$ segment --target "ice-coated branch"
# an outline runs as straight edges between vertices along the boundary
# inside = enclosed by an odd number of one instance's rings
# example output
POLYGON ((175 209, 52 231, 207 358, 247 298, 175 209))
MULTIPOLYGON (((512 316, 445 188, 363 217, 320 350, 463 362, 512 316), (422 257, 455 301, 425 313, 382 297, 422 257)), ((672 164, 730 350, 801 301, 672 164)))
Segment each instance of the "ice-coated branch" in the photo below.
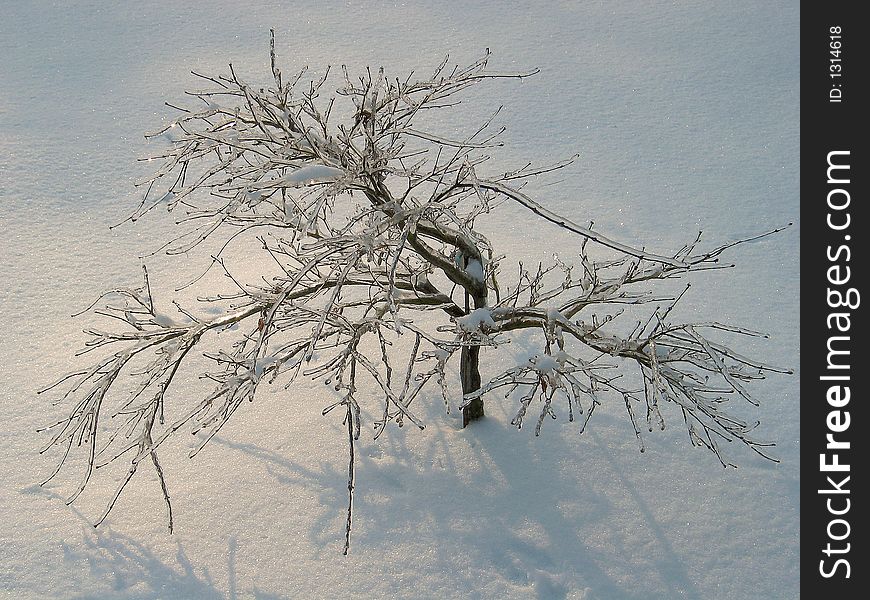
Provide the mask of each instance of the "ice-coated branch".
MULTIPOLYGON (((560 263, 532 274, 521 269, 520 285, 501 303, 455 320, 458 339, 465 344, 494 346, 513 333, 522 330, 537 330, 543 335, 543 351, 517 366, 502 372, 463 399, 466 404, 502 387, 510 394, 525 389, 513 424, 521 428, 532 401, 540 400, 541 410, 535 430, 537 435, 546 416, 556 417, 553 401, 558 394, 566 400, 569 421, 573 421, 575 412, 584 413, 583 398, 590 400, 583 426, 605 393, 622 398, 643 452, 643 443, 633 404, 643 402, 646 414, 646 429, 664 429, 665 421, 660 406, 669 402, 678 408, 693 444, 708 447, 724 465, 729 465, 722 453, 719 441, 739 441, 766 458, 771 458, 764 449, 769 445, 750 436, 755 427, 723 411, 732 396, 739 397, 757 406, 746 385, 771 373, 788 373, 792 371, 745 357, 711 338, 712 332, 723 331, 744 336, 767 337, 757 332, 716 322, 700 323, 670 323, 667 317, 688 288, 662 308, 657 307, 627 335, 611 331, 621 313, 612 313, 602 318, 591 312, 588 321, 577 317, 591 308, 607 308, 618 303, 638 307, 657 299, 633 293, 631 286, 665 278, 686 269, 633 260, 623 264, 609 264, 606 269, 587 270, 575 280, 571 269, 560 263), (625 365, 631 365, 643 387, 630 389, 616 382, 625 375, 625 365), (557 265, 564 274, 561 280, 552 276, 557 265), (520 294, 529 296, 526 304, 518 304, 520 294)), ((720 255, 719 250, 693 255, 689 264, 706 264, 720 255)))

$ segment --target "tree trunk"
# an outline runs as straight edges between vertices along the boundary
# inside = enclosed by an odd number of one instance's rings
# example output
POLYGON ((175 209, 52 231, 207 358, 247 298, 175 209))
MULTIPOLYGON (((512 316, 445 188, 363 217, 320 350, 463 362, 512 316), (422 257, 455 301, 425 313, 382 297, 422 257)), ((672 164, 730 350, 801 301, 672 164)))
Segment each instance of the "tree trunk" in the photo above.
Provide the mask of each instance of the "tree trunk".
MULTIPOLYGON (((479 389, 481 385, 481 378, 479 370, 479 362, 480 346, 466 346, 461 349, 460 366, 460 373, 462 386, 463 396, 479 389)), ((463 410, 463 429, 472 421, 484 417, 484 412, 483 397, 478 397, 471 401, 463 410)))
MULTIPOLYGON (((466 346, 461 349, 460 364, 460 373, 463 396, 478 390, 481 386, 481 379, 479 367, 480 346, 466 346)), ((463 410, 463 428, 467 427, 472 421, 480 419, 484 416, 484 405, 482 396, 471 401, 463 410)), ((487 296, 473 296, 474 308, 482 308, 487 306, 487 296)), ((466 292, 466 313, 469 309, 469 296, 466 292)))

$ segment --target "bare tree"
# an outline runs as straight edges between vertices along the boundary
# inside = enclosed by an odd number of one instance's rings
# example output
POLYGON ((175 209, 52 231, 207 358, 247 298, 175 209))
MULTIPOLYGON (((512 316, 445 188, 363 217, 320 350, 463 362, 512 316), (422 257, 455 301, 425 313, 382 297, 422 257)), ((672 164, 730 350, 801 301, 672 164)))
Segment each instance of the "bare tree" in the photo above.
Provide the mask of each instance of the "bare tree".
POLYGON ((497 389, 519 404, 512 424, 521 428, 532 410, 536 435, 558 408, 584 430, 597 406, 609 398, 623 403, 643 451, 641 429, 665 428, 663 405, 670 402, 685 423, 691 443, 709 448, 727 466, 720 442, 739 441, 766 458, 766 444, 751 437, 753 426, 724 411, 731 397, 754 403, 746 384, 779 369, 742 355, 709 337, 719 331, 755 336, 751 331, 714 322, 688 324, 671 322, 669 315, 682 294, 653 295, 653 284, 700 270, 723 268, 719 255, 737 243, 701 250, 699 236, 671 255, 657 255, 618 242, 593 229, 556 214, 522 191, 526 180, 567 166, 572 161, 493 174, 485 173, 486 151, 500 144, 492 116, 468 135, 453 140, 420 126, 426 112, 449 110, 464 89, 493 78, 524 78, 535 73, 500 73, 487 68, 488 55, 466 67, 448 67, 446 58, 428 78, 389 79, 382 70, 353 78, 344 68, 336 95, 321 99, 330 74, 308 79, 306 68, 286 79, 276 64, 273 38, 270 64, 275 85, 263 88, 246 84, 234 71, 215 77, 194 73, 208 89, 188 92, 193 103, 156 136, 172 130, 171 148, 155 157, 162 166, 143 184, 145 195, 132 220, 159 206, 183 210, 190 228, 165 246, 169 254, 184 253, 216 234, 231 240, 258 235, 261 261, 272 261, 281 274, 259 284, 237 280, 218 253, 213 262, 232 280, 236 292, 201 298, 221 310, 206 319, 177 303, 177 319, 157 310, 146 270, 141 288, 110 290, 89 309, 122 325, 115 329, 93 329, 82 353, 108 352, 89 367, 69 374, 46 389, 67 386, 62 399, 73 406, 66 418, 48 428, 61 454, 55 476, 74 449, 87 452, 85 475, 68 501, 78 498, 97 468, 127 456, 130 467, 96 524, 102 523, 143 460, 151 460, 159 475, 172 524, 171 504, 156 450, 181 427, 205 433, 193 456, 266 381, 291 381, 300 376, 324 379, 339 398, 322 412, 340 408, 345 416, 349 448, 348 507, 345 553, 350 541, 354 476, 354 442, 361 433, 360 401, 379 403, 376 437, 392 422, 424 427, 412 404, 433 388, 450 410, 453 366, 458 361, 463 427, 484 416, 484 399, 497 389), (574 260, 501 271, 506 261, 474 225, 505 201, 528 210, 529 220, 577 234, 574 260), (242 331, 231 346, 206 354, 213 362, 212 391, 170 418, 164 414, 165 397, 184 361, 206 336, 233 327, 242 331), (524 329, 540 332, 540 353, 481 382, 481 349, 494 349, 524 329), (138 385, 108 402, 108 392, 133 362, 138 385), (645 305, 651 306, 633 327, 616 327, 645 305), (593 259, 590 243, 610 257, 593 259), (106 415, 114 415, 113 427, 102 426, 106 415), (439 322, 421 313, 445 314, 439 322))

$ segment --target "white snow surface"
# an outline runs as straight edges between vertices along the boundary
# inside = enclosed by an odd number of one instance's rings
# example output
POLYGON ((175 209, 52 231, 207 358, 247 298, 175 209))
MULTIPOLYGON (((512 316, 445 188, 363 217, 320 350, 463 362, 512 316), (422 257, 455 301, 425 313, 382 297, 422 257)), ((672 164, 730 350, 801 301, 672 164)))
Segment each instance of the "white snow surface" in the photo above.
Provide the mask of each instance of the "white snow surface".
MULTIPOLYGON (((799 270, 799 18, 797 2, 530 2, 507 9, 495 0, 473 0, 461 6, 427 2, 313 2, 111 3, 6 2, 0 20, 0 352, 5 359, 0 374, 0 596, 11 598, 357 598, 791 599, 799 596, 799 270), (154 149, 140 135, 177 116, 162 104, 200 85, 188 72, 226 73, 228 61, 246 81, 268 81, 268 28, 275 27, 281 69, 382 66, 390 77, 429 73, 446 54, 468 64, 489 47, 496 70, 542 68, 536 77, 475 88, 460 108, 439 115, 441 131, 469 131, 501 103, 505 145, 486 166, 499 173, 532 161, 542 164, 580 153, 573 166, 524 190, 550 208, 637 247, 672 253, 702 228, 708 244, 722 243, 793 221, 796 225, 772 239, 738 248, 731 256, 740 268, 698 276, 679 307, 686 318, 729 322, 766 331, 771 340, 751 340, 743 351, 795 369, 797 375, 771 378, 753 388, 762 408, 744 413, 763 422, 757 435, 776 441, 777 465, 740 448, 728 448, 740 469, 722 469, 711 453, 692 449, 673 414, 665 431, 645 435, 646 452, 641 455, 623 406, 601 406, 582 436, 566 419, 545 422, 541 436, 509 426, 517 405, 494 393, 485 420, 463 431, 456 410, 446 416, 437 390, 414 404, 428 428, 391 428, 376 441, 364 430, 360 442, 351 555, 342 557, 347 462, 341 415, 319 413, 336 399, 320 384, 264 387, 194 460, 185 458, 198 439, 180 434, 161 454, 175 513, 175 534, 168 534, 159 483, 148 469, 138 473, 103 526, 92 528, 123 471, 100 472, 72 507, 65 504, 80 470, 40 489, 58 455, 37 453, 49 438, 35 431, 65 414, 35 389, 86 363, 74 355, 91 320, 69 318, 105 288, 139 284, 141 255, 153 252, 171 233, 173 216, 160 213, 113 230, 138 204, 132 184, 152 167, 134 160, 154 149)), ((558 253, 567 262, 577 240, 509 205, 479 220, 498 252, 530 264, 558 253)), ((199 273, 208 254, 147 258, 153 285, 171 315, 171 290, 199 273)), ((199 361, 183 376, 175 398, 203 394, 199 361)), ((520 341, 491 353, 512 363, 541 351, 520 341)))

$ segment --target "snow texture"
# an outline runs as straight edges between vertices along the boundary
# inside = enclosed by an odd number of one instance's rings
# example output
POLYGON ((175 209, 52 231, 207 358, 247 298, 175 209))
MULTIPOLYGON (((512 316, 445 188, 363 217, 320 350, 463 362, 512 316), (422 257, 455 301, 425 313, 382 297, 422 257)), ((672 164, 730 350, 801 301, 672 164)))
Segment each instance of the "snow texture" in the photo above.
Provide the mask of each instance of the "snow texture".
MULTIPOLYGON (((774 239, 740 247, 732 256, 741 268, 696 277, 679 307, 686 319, 721 319, 770 333, 746 351, 800 371, 798 317, 799 14, 797 2, 525 2, 508 9, 494 0, 472 0, 460 10, 446 2, 347 2, 324 10, 321 2, 110 3, 84 0, 70 3, 6 2, 0 20, 0 312, 0 409, 4 426, 0 446, 0 596, 11 598, 566 598, 590 600, 792 598, 799 597, 799 376, 772 378, 758 386, 760 436, 777 441, 778 466, 742 452, 738 470, 723 470, 709 452, 692 450, 678 424, 645 437, 646 452, 641 455, 623 407, 602 405, 584 435, 564 419, 548 424, 541 436, 509 426, 516 400, 490 400, 485 421, 461 431, 457 411, 446 416, 438 396, 414 403, 427 428, 390 429, 376 441, 364 432, 360 440, 351 555, 341 556, 347 468, 341 415, 319 413, 333 398, 321 384, 269 389, 247 404, 194 460, 185 456, 201 440, 190 437, 168 443, 161 457, 174 507, 176 534, 168 535, 159 483, 153 474, 137 474, 105 524, 92 528, 122 473, 102 473, 72 507, 63 502, 77 482, 70 477, 44 488, 34 485, 49 474, 58 456, 37 454, 47 438, 34 432, 65 412, 34 391, 84 362, 73 357, 91 320, 69 318, 108 286, 138 284, 141 259, 169 237, 175 216, 160 212, 110 231, 138 204, 131 185, 154 166, 135 162, 165 141, 145 145, 141 135, 176 117, 165 105, 197 85, 188 72, 227 73, 227 62, 251 84, 269 82, 268 29, 275 27, 277 55, 286 74, 307 64, 319 76, 327 65, 384 66, 387 76, 430 73, 448 51, 464 65, 490 47, 496 69, 542 67, 539 76, 476 88, 456 111, 432 114, 433 130, 471 132, 499 104, 508 132, 486 168, 496 172, 581 154, 556 180, 531 181, 525 190, 562 214, 636 246, 673 253, 700 228, 709 244, 722 243, 793 221, 798 224, 774 239)), ((497 250, 530 264, 558 253, 567 262, 577 240, 507 204, 479 221, 497 250)), ((147 258, 154 289, 166 293, 197 275, 208 259, 208 247, 200 255, 147 258)), ((520 341, 505 348, 515 365, 541 350, 520 341)), ((175 399, 204 393, 193 370, 175 399)), ((295 183, 319 180, 297 172, 295 183)))

